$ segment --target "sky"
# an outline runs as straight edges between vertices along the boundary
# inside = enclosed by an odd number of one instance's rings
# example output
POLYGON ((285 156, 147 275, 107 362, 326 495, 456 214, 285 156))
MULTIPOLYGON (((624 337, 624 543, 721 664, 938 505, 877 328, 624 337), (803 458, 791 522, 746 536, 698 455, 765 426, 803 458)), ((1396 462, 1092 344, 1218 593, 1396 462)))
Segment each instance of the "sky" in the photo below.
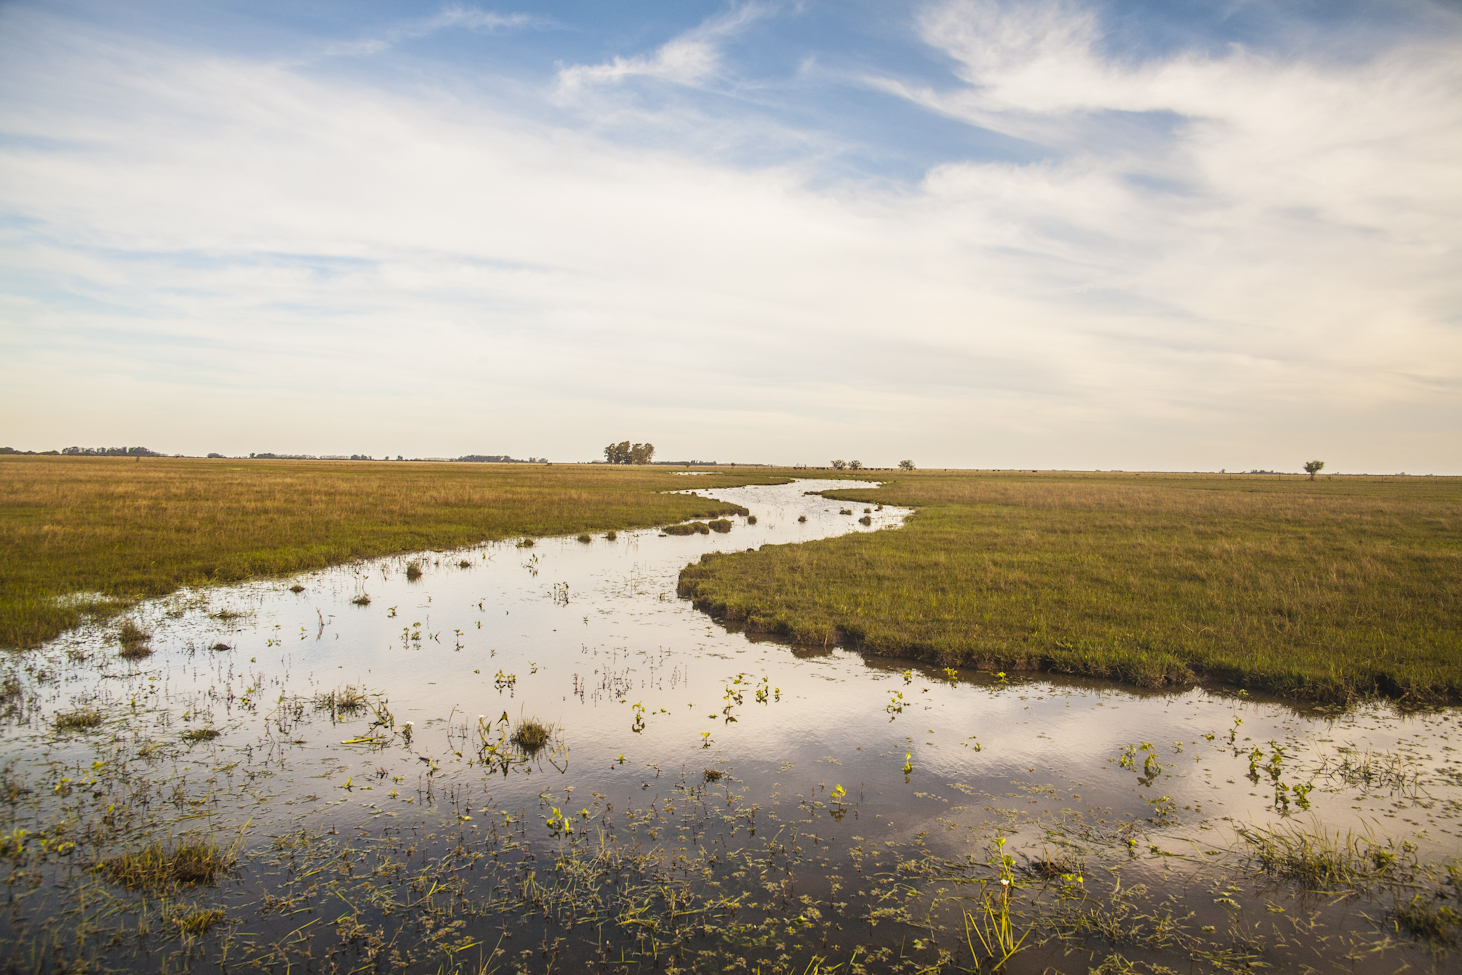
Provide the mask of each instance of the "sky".
POLYGON ((1128 470, 1295 470, 1314 457, 1339 472, 1462 474, 1462 7, 1455 3, 1292 0, 779 2, 572 0, 505 5, 354 0, 0 2, 0 447, 143 446, 169 453, 498 454, 590 461, 620 439, 655 443, 658 458, 821 465, 836 457, 881 466, 1128 470))

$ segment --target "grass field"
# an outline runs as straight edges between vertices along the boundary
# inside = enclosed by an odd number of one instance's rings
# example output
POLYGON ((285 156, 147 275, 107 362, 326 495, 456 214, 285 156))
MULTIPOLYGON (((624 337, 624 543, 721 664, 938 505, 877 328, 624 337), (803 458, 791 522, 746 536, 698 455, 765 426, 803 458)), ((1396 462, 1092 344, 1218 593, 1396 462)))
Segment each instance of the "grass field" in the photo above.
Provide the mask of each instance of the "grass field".
POLYGON ((107 613, 135 598, 167 593, 185 585, 233 581, 319 568, 370 556, 469 545, 486 540, 653 526, 733 512, 736 506, 662 491, 757 482, 757 475, 677 477, 665 469, 573 466, 209 460, 0 456, 0 646, 27 646, 57 635, 91 613, 107 613))
POLYGON ((1170 686, 1209 678, 1311 699, 1341 700, 1370 694, 1419 701, 1462 701, 1462 479, 1174 475, 954 473, 889 474, 882 489, 829 492, 832 498, 916 506, 905 529, 715 556, 682 572, 680 591, 713 613, 803 644, 846 643, 871 652, 1002 670, 1033 669, 1106 677, 1145 686, 1170 686))

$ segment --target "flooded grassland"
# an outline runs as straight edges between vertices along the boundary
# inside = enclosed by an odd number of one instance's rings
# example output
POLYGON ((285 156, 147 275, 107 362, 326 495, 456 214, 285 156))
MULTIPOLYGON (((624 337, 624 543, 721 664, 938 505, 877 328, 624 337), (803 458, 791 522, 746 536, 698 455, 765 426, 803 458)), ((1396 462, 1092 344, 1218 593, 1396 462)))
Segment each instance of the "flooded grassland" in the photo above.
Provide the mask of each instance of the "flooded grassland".
POLYGON ((916 667, 830 648, 794 649, 727 631, 675 595, 678 570, 706 554, 897 527, 906 513, 812 496, 832 481, 708 491, 751 512, 668 535, 655 530, 529 540, 367 562, 285 580, 185 591, 10 659, 0 692, 0 856, 7 882, 0 951, 13 971, 555 971, 956 971, 1065 972, 1458 970, 1462 727, 1454 710, 1402 714, 1382 706, 1302 713, 1283 703, 1209 690, 1143 695, 1104 684, 916 667))

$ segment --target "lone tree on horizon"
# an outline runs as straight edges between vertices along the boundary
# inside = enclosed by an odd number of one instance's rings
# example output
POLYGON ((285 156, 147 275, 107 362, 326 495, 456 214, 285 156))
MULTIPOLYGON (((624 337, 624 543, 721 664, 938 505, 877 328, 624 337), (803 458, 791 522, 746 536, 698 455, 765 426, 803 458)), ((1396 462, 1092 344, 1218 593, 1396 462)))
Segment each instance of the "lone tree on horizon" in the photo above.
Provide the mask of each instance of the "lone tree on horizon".
POLYGON ((914 470, 915 466, 913 461, 909 459, 900 460, 898 464, 899 468, 903 470, 910 471, 914 470))
POLYGON ((1318 460, 1312 460, 1305 463, 1303 466, 1304 471, 1309 475, 1309 480, 1314 480, 1316 474, 1322 470, 1325 466, 1325 462, 1318 460))
POLYGON ((656 447, 648 443, 632 443, 628 440, 617 444, 610 444, 603 449, 606 461, 611 464, 634 464, 641 465, 651 463, 656 447))

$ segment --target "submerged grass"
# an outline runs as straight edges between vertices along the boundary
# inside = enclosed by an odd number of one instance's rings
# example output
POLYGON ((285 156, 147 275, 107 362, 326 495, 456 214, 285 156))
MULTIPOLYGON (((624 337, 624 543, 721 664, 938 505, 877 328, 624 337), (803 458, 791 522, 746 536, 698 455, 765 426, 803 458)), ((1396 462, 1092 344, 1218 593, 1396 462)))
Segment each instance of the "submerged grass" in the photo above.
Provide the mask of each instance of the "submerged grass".
MULTIPOLYGON (((5 456, 0 456, 0 590, 0 646, 32 646, 78 624, 86 615, 115 613, 137 598, 162 595, 180 587, 307 571, 362 558, 433 549, 458 548, 489 540, 645 527, 741 510, 735 505, 675 492, 684 486, 670 469, 637 467, 335 462, 150 458, 140 462, 118 458, 5 456)), ((706 476, 707 487, 783 480, 764 473, 706 476)))
POLYGON ((1304 698, 1338 700, 1374 695, 1422 701, 1462 701, 1462 478, 1328 478, 1185 475, 917 473, 893 475, 883 488, 830 491, 837 498, 917 507, 902 530, 855 534, 797 545, 765 546, 755 553, 711 554, 681 573, 680 593, 714 614, 800 643, 851 645, 874 653, 999 670, 1035 669, 1094 676, 1154 687, 1214 679, 1304 698))

